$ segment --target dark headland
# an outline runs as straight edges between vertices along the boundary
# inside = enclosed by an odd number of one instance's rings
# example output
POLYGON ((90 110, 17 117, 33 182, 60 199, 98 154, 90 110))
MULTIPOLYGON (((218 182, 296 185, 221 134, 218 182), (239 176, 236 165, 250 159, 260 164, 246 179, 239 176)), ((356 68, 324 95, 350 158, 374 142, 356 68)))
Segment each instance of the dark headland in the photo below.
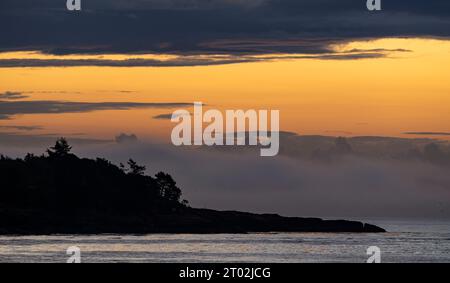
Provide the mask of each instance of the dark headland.
POLYGON ((95 159, 79 158, 70 152, 71 148, 64 139, 60 139, 46 154, 39 156, 28 154, 24 159, 12 159, 4 156, 0 156, 0 234, 28 235, 33 234, 102 234, 106 233, 123 234, 168 233, 239 233, 262 232, 348 232, 365 233, 386 232, 381 227, 354 221, 336 220, 324 220, 317 218, 284 217, 272 214, 256 214, 232 211, 220 211, 191 208, 187 201, 181 199, 182 194, 172 177, 168 174, 161 172, 152 177, 144 174, 146 168, 129 159, 127 165, 116 166, 107 160, 99 158, 95 159))

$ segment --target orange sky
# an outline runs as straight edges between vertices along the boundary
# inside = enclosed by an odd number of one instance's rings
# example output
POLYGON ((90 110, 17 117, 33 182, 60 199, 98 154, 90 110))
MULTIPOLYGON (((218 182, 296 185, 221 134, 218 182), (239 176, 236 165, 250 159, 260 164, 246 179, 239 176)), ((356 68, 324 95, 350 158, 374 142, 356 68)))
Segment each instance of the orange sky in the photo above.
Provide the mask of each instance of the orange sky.
MULTIPOLYGON (((189 102, 200 101, 219 109, 280 109, 281 130, 307 134, 336 135, 375 135, 400 136, 404 132, 450 132, 450 41, 411 39, 383 39, 369 42, 357 42, 335 48, 341 50, 385 48, 390 49, 407 49, 413 52, 393 52, 388 58, 352 60, 322 60, 312 59, 280 60, 268 62, 196 67, 141 67, 129 68, 93 67, 0 68, 0 91, 30 92, 31 100, 163 102, 189 102)), ((44 127, 38 133, 56 133, 60 134, 85 133, 92 137, 111 138, 121 132, 134 133, 141 137, 156 137, 169 141, 170 121, 152 119, 154 115, 173 112, 166 109, 140 109, 124 111, 102 111, 89 113, 15 116, 12 120, 0 120, 0 125, 39 125, 44 127)), ((17 53, 0 53, 0 58, 43 58, 41 54, 17 53)), ((115 55, 110 58, 121 59, 127 56, 115 55)))

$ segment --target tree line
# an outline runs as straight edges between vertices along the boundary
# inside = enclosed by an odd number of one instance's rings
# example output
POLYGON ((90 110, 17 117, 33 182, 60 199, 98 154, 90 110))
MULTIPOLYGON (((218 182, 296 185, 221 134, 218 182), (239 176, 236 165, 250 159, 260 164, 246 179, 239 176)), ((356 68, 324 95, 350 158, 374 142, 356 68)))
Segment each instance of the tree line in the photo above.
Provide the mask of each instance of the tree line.
POLYGON ((187 207, 189 202, 181 199, 182 192, 170 174, 160 172, 154 176, 145 175, 146 167, 138 164, 131 158, 126 165, 121 164, 118 166, 103 158, 90 159, 80 158, 71 152, 72 147, 68 143, 66 139, 62 138, 57 140, 54 146, 49 148, 46 153, 39 156, 29 153, 23 158, 14 159, 0 155, 0 212, 15 210, 14 216, 19 209, 25 213, 56 214, 74 218, 78 215, 100 214, 111 215, 148 215, 164 213, 172 213, 187 207))

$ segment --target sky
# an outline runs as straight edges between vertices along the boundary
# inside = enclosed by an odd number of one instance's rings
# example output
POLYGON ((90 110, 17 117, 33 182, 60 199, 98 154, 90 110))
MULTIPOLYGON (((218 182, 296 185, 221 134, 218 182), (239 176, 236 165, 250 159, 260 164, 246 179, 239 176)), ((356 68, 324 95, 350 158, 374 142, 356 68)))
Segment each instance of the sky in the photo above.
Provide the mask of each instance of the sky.
POLYGON ((151 174, 160 166, 173 173, 193 204, 212 208, 275 212, 292 215, 345 216, 425 216, 450 218, 450 180, 446 177, 450 158, 449 140, 450 136, 450 2, 443 0, 428 1, 382 0, 383 11, 369 12, 364 0, 246 0, 83 0, 80 12, 67 12, 64 0, 2 0, 0 6, 0 64, 0 154, 20 155, 30 151, 40 153, 57 137, 65 136, 75 144, 79 154, 92 157, 105 155, 118 163, 132 155, 147 165, 151 174), (282 154, 272 160, 262 160, 252 152, 236 157, 233 150, 178 149, 170 144, 170 133, 174 125, 168 118, 177 109, 193 110, 192 104, 198 101, 205 103, 205 109, 280 109, 280 130, 291 135, 281 140, 282 154), (354 150, 349 156, 336 157, 333 139, 339 136, 347 137, 354 150), (436 155, 423 150, 430 143, 440 145, 436 155), (413 150, 423 151, 419 158, 413 158, 413 150), (187 170, 181 161, 199 170, 187 170), (260 197, 254 198, 254 190, 259 189, 260 197), (280 196, 275 203, 271 202, 274 196, 280 196), (357 137, 371 137, 363 141, 357 137), (300 137, 313 137, 306 141, 300 137))

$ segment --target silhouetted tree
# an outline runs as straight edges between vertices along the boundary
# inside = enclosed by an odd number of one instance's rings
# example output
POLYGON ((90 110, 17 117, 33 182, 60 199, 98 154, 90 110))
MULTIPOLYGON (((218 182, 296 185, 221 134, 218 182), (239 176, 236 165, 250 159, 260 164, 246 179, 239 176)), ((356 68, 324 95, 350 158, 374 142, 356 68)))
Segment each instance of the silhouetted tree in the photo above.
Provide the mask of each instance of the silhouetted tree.
POLYGON ((0 160, 5 161, 3 160, 8 160, 9 159, 6 155, 5 157, 2 153, 2 155, 0 155, 0 160))
POLYGON ((123 172, 127 172, 128 170, 123 163, 119 163, 119 167, 123 172))
POLYGON ((61 138, 57 140, 55 145, 47 150, 47 154, 48 153, 50 157, 63 157, 69 155, 70 152, 72 148, 68 143, 66 139, 65 138, 61 138))
POLYGON ((182 199, 184 200, 180 203, 184 206, 187 207, 189 207, 189 201, 188 201, 185 199, 182 199))
POLYGON ((27 162, 28 162, 36 158, 36 157, 35 155, 31 153, 27 153, 24 159, 26 163, 27 162))
POLYGON ((141 166, 136 163, 133 159, 129 159, 129 161, 127 162, 130 168, 129 173, 129 174, 134 175, 138 175, 143 176, 145 172, 146 168, 145 166, 141 166))
POLYGON ((70 152, 71 147, 65 139, 59 139, 54 146, 48 149, 48 155, 36 156, 28 153, 24 159, 13 159, 0 155, 0 234, 6 222, 10 227, 21 227, 32 220, 33 227, 53 228, 57 227, 58 231, 69 233, 73 230, 64 230, 65 228, 78 227, 76 231, 82 231, 84 226, 94 223, 105 226, 107 230, 111 231, 121 230, 120 225, 113 225, 117 221, 123 221, 136 227, 152 226, 156 215, 163 213, 179 213, 182 209, 186 209, 186 203, 180 203, 181 190, 177 187, 175 182, 169 174, 159 173, 157 179, 144 174, 146 166, 141 166, 131 159, 128 163, 130 168, 128 173, 104 158, 91 159, 79 158, 70 152))
POLYGON ((176 183, 170 175, 162 172, 159 172, 159 173, 155 175, 156 179, 156 181, 160 189, 160 193, 163 198, 173 201, 179 202, 182 194, 180 189, 176 186, 176 183))

